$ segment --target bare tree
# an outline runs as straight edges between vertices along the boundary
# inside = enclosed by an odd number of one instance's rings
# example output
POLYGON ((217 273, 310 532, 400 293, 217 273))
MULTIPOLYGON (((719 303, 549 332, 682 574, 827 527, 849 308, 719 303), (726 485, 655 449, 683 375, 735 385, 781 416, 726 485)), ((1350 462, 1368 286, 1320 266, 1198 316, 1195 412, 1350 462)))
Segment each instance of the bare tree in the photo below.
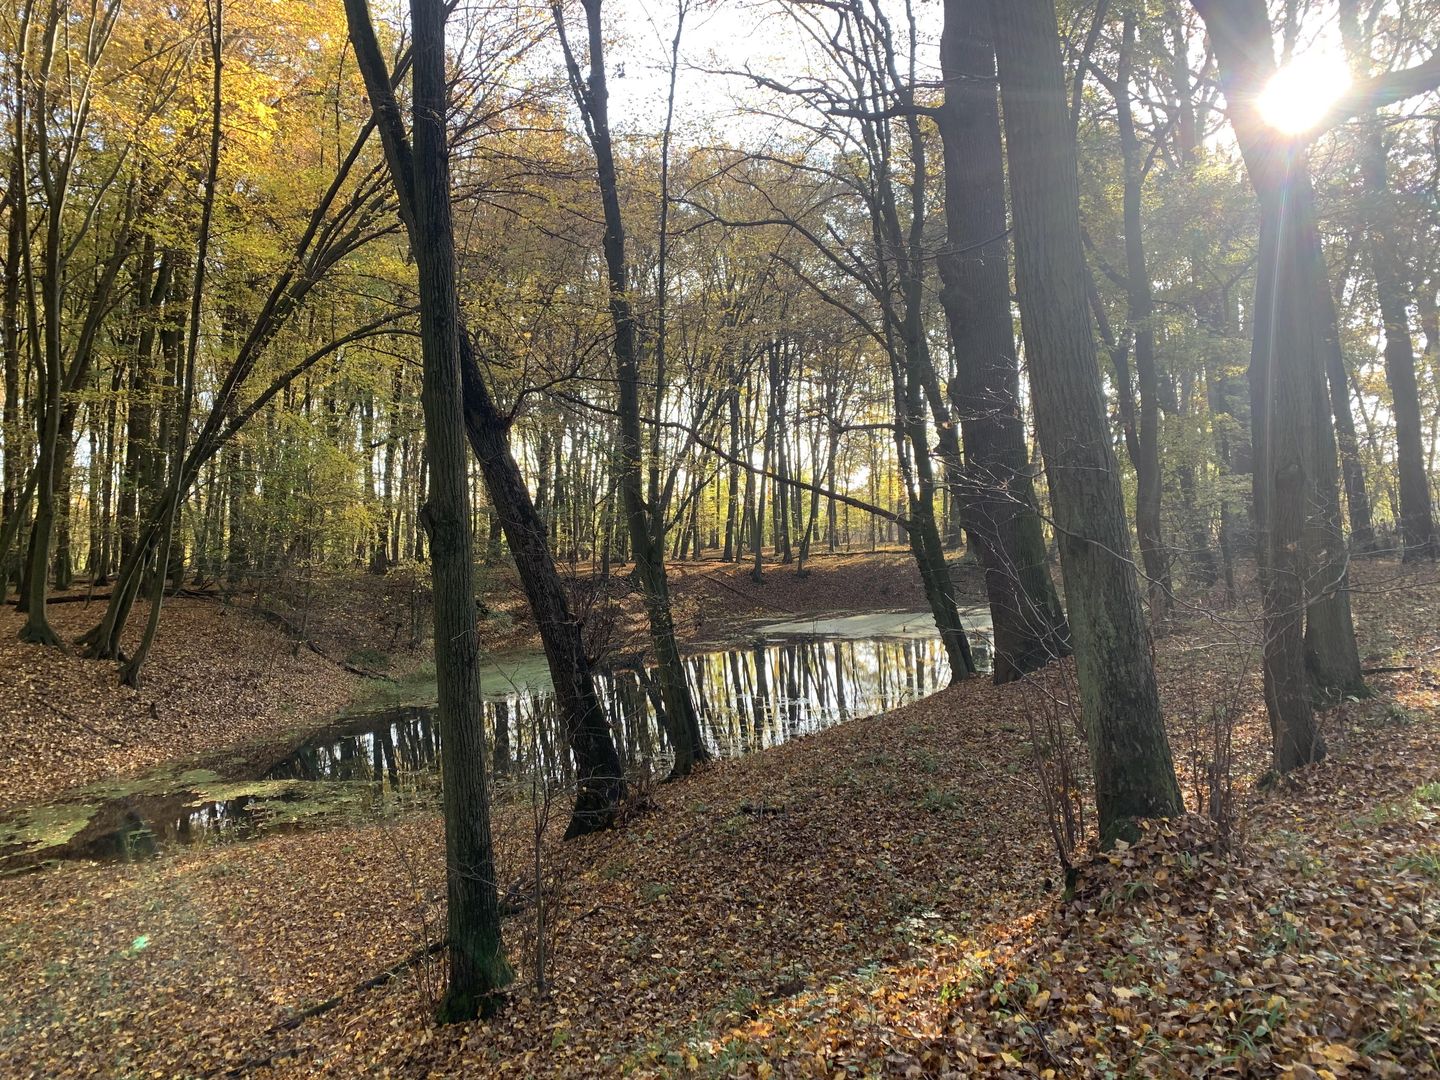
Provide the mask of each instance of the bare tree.
POLYGON ((674 627, 665 562, 664 516, 657 516, 647 502, 642 478, 644 449, 641 430, 639 334, 631 300, 625 234, 609 120, 601 0, 581 0, 586 15, 588 75, 583 76, 565 30, 564 10, 557 4, 552 9, 571 85, 595 157, 605 228, 603 243, 614 335, 612 347, 616 368, 620 428, 616 465, 638 583, 645 602, 656 659, 666 722, 675 750, 674 775, 684 776, 709 757, 685 674, 674 627))

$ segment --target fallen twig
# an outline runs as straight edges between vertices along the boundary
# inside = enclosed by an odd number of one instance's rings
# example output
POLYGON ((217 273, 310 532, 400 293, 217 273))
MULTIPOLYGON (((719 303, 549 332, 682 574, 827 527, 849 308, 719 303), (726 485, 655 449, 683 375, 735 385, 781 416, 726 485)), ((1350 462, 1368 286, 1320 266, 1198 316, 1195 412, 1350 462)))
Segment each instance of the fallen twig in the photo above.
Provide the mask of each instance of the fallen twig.
MULTIPOLYGON (((447 947, 449 942, 442 940, 423 947, 377 974, 334 996, 309 1007, 294 1015, 267 1028, 261 1037, 279 1034, 296 1029, 306 1021, 329 1012, 351 997, 383 985, 410 968, 447 947)), ((293 1048, 275 1051, 263 1056, 256 1056, 234 1065, 211 1072, 208 1076, 238 1077, 252 1070, 269 1066, 280 1058, 292 1055, 297 1050, 293 1048)))

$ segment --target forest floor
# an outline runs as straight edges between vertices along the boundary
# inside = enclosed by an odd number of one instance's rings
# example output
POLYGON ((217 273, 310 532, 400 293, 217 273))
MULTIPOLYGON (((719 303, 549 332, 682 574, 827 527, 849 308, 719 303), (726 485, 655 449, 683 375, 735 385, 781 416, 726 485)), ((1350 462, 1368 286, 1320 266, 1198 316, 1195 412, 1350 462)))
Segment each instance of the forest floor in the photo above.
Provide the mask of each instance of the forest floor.
MULTIPOLYGON (((394 979, 372 979, 435 941, 443 922, 443 836, 432 812, 202 849, 133 864, 72 864, 0 882, 0 1075, 795 1076, 1440 1075, 1440 583, 1435 572, 1373 562, 1357 569, 1355 604, 1367 666, 1406 669, 1372 676, 1377 695, 1324 713, 1330 760, 1262 790, 1267 734, 1253 661, 1253 612, 1186 605, 1157 641, 1157 664, 1181 782, 1194 809, 1205 788, 1215 705, 1234 704, 1236 806, 1226 854, 1206 818, 1187 816, 1108 858, 1085 863, 1074 900, 1064 901, 1031 753, 1032 725, 1068 694, 1064 667, 1008 688, 972 680, 885 716, 860 719, 648 791, 622 830, 561 844, 559 806, 543 843, 547 992, 534 985, 535 905, 523 905, 505 928, 520 979, 497 1019, 438 1030, 427 1021, 439 972, 426 961, 404 965, 394 979)), ((496 821, 503 884, 525 897, 534 825, 526 807, 510 807, 496 821)), ((842 609, 862 608, 854 581, 842 609)))
MULTIPOLYGON (((359 679, 338 664, 296 643, 242 606, 183 596, 167 600, 157 636, 138 689, 119 686, 117 664, 83 659, 78 653, 21 643, 16 635, 25 618, 8 605, 0 608, 0 746, 5 747, 6 765, 0 772, 0 810, 40 802, 70 788, 101 779, 133 776, 168 760, 198 757, 219 749, 306 730, 330 718, 354 696, 359 679)), ((49 620, 64 640, 73 641, 97 623, 104 611, 104 603, 66 602, 49 607, 49 620)), ((125 647, 133 648, 141 626, 133 626, 125 647)), ((143 610, 131 623, 144 624, 143 610)))

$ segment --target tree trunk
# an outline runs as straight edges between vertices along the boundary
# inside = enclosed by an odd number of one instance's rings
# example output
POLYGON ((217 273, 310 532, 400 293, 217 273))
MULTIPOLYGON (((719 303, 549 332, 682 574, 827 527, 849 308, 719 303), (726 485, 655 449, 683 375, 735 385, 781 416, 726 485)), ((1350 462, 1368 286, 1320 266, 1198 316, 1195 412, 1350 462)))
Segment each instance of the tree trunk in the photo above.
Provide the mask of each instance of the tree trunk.
MULTIPOLYGON (((739 505, 739 462, 741 431, 740 393, 737 373, 732 369, 730 386, 727 393, 727 400, 730 434, 730 462, 728 476, 722 561, 729 563, 737 558, 737 521, 739 505)), ((747 481, 751 475, 747 471, 747 481)))
POLYGON ((787 565, 793 560, 788 521, 788 471, 785 429, 786 388, 788 380, 788 343, 775 339, 769 350, 769 377, 770 393, 767 417, 767 443, 772 447, 771 466, 775 474, 772 489, 772 527, 774 534, 774 553, 783 565, 787 565))
MULTIPOLYGON (((1337 445, 1350 523, 1350 547, 1357 555, 1374 551, 1376 542, 1364 465, 1360 457, 1358 441, 1350 402, 1349 385, 1333 300, 1328 293, 1316 304, 1329 319, 1323 344, 1325 372, 1334 424, 1334 438, 1337 445)), ((1328 289, 1328 285, 1322 280, 1319 287, 1328 289)))
POLYGON ((1267 705, 1274 739, 1274 766, 1280 773, 1324 756, 1325 749, 1306 691, 1306 668, 1324 690, 1365 693, 1350 618, 1343 537, 1337 536, 1338 512, 1334 438, 1325 383, 1324 350, 1333 346, 1326 338, 1335 324, 1303 148, 1276 143, 1278 136, 1264 128, 1255 99, 1274 71, 1269 17, 1262 0, 1196 0, 1215 51, 1232 124, 1260 203, 1261 225, 1250 374, 1257 553, 1265 616, 1264 662, 1267 705))
POLYGON ((1002 150, 993 46, 986 0, 946 0, 941 56, 947 96, 937 118, 945 154, 946 245, 939 258, 942 298, 958 373, 949 386, 950 402, 961 427, 966 463, 959 492, 962 515, 983 566, 993 629, 994 681, 1009 682, 1069 652, 1069 631, 1046 564, 1044 538, 1035 502, 1019 396, 1019 366, 1012 325, 1002 150))
MULTIPOLYGON (((19 528, 15 520, 21 512, 21 490, 25 483, 26 457, 22 448, 25 442, 20 412, 20 371, 21 337, 19 318, 19 301, 23 270, 21 248, 21 216, 12 209, 7 216, 7 242, 3 288, 0 292, 0 351, 3 355, 3 405, 0 410, 0 439, 4 452, 4 468, 0 483, 0 522, 12 537, 19 528)), ((10 543, 0 544, 0 603, 5 599, 13 573, 10 558, 10 543)), ((19 162, 15 161, 11 172, 10 191, 17 194, 21 189, 17 182, 19 162)))
POLYGON ((1144 247, 1141 205, 1144 164, 1136 134, 1131 101, 1131 72, 1136 30, 1135 14, 1127 11, 1124 21, 1124 39, 1115 83, 1118 125, 1124 172, 1122 194, 1128 313, 1133 339, 1135 371, 1139 397, 1136 456, 1136 530, 1153 616, 1158 617, 1169 611, 1172 599, 1169 563, 1161 525, 1162 477, 1159 450, 1159 377, 1157 369, 1152 290, 1144 247))
MULTIPOLYGON (((1384 354, 1386 377, 1391 393, 1397 448, 1396 457, 1400 506, 1398 520, 1404 561, 1440 557, 1440 536, 1436 532, 1429 481, 1425 465, 1424 444, 1414 350, 1408 315, 1408 274, 1396 244, 1397 210, 1390 184, 1384 130, 1377 115, 1363 120, 1360 171, 1368 211, 1370 256, 1385 336, 1384 354)), ((1367 50, 1360 38, 1353 0, 1342 6, 1341 29, 1353 59, 1362 60, 1367 50)))
MULTIPOLYGON (((578 787, 576 802, 566 834, 567 838, 605 828, 613 823, 625 792, 623 771, 584 650, 579 620, 573 616, 549 546, 544 525, 535 511, 530 494, 509 447, 507 428, 495 407, 473 352, 470 338, 461 325, 459 336, 460 365, 466 433, 484 474, 491 501, 500 520, 540 632, 558 704, 576 764, 578 787)), ((415 220, 410 186, 409 150, 399 112, 364 0, 345 0, 350 32, 379 126, 406 227, 415 220)))
MULTIPOLYGON (((660 690, 675 747, 674 777, 687 776, 696 764, 709 759, 684 672, 669 599, 663 533, 657 529, 644 495, 640 402, 640 366, 638 330, 630 303, 624 230, 610 130, 600 0, 583 0, 587 26, 589 76, 584 81, 566 43, 566 61, 577 102, 587 119, 605 222, 603 249, 607 269, 618 389, 619 433, 618 458, 619 488, 627 521, 637 580, 645 603, 658 667, 660 690)), ((563 35, 563 15, 556 8, 556 18, 563 35)))
POLYGON ((1160 708, 1133 562, 1117 465, 1110 440, 1086 298, 1086 270, 1080 230, 1076 149, 1066 105, 1054 4, 1049 0, 992 0, 1014 218, 1018 296, 1035 406, 1036 424, 1049 479, 1084 717, 1091 750, 1102 848, 1137 835, 1137 819, 1179 814, 1182 806, 1160 708))
POLYGON ((498 991, 514 977, 504 955, 490 824, 476 622, 475 592, 461 372, 461 335, 456 284, 446 123, 445 0, 412 0, 414 63, 413 251, 417 262, 420 289, 423 368, 421 397, 431 464, 430 491, 422 516, 430 541, 433 582, 433 611, 446 830, 447 919, 450 965, 448 987, 438 1010, 441 1022, 468 1020, 495 1009, 498 991))

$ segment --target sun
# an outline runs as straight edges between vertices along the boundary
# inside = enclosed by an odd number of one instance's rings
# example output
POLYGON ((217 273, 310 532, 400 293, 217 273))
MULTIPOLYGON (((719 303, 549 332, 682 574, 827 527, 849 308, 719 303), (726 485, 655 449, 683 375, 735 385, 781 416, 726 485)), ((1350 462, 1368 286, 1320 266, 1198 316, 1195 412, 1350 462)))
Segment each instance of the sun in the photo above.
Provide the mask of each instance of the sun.
POLYGON ((1320 121, 1332 104, 1349 88, 1352 77, 1344 58, 1334 53, 1318 51, 1296 57, 1284 66, 1272 77, 1259 97, 1259 109, 1265 121, 1273 128, 1285 134, 1294 135, 1308 131, 1320 121))

